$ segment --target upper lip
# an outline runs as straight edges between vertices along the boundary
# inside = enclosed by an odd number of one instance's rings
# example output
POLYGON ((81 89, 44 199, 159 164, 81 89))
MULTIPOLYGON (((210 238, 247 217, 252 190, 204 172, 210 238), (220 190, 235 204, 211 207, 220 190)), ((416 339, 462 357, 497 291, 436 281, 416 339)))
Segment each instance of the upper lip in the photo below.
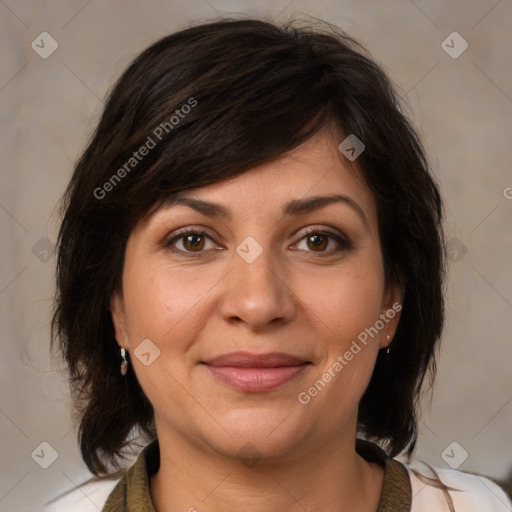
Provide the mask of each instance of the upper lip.
POLYGON ((287 353, 276 352, 260 354, 254 354, 247 352, 240 351, 224 354, 202 362, 208 365, 222 367, 262 368, 266 368, 301 365, 310 362, 287 353))

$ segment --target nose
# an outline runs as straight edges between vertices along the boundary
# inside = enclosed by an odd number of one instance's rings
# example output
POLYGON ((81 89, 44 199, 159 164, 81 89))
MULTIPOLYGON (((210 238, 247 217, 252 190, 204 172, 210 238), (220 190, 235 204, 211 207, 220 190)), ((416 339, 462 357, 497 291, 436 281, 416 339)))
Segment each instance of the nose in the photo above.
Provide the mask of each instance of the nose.
POLYGON ((221 305, 221 314, 226 321, 244 323, 253 330, 263 330, 270 324, 285 323, 290 322, 296 316, 297 302, 284 261, 280 260, 268 250, 264 250, 255 260, 250 263, 236 253, 233 256, 233 266, 224 281, 225 291, 221 305))

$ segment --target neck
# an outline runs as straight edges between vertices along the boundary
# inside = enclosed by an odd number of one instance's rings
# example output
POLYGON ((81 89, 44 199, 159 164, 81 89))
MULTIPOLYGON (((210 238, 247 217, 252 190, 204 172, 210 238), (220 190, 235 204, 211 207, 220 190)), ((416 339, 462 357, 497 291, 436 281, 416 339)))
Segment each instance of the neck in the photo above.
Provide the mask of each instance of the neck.
POLYGON ((345 512, 357 510, 376 512, 382 489, 384 471, 380 466, 368 463, 355 452, 355 435, 341 443, 339 437, 336 442, 314 445, 310 442, 293 453, 275 457, 249 458, 243 462, 238 458, 228 457, 194 443, 186 442, 180 436, 167 434, 159 437, 161 463, 158 472, 150 478, 150 490, 155 509, 159 512, 189 511, 232 512, 242 510, 249 512, 265 512, 319 510, 326 512, 345 512))

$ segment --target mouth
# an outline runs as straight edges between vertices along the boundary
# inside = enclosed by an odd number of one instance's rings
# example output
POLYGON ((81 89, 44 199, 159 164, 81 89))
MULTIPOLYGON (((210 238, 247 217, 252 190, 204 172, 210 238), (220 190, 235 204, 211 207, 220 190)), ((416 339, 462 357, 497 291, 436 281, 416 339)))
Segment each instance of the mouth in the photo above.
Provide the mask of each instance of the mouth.
POLYGON ((277 388, 296 377, 312 364, 311 362, 289 354, 281 353, 253 354, 245 352, 235 352, 216 357, 201 363, 219 380, 238 390, 248 392, 258 392, 269 391, 277 388))

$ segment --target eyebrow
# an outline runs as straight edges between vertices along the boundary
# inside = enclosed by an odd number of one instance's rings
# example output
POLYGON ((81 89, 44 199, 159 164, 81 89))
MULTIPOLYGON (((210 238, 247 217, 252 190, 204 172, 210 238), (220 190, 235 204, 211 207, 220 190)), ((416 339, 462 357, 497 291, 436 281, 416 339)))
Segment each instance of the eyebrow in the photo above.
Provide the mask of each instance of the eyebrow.
MULTIPOLYGON (((285 204, 283 210, 283 214, 285 217, 302 215, 322 208, 334 203, 342 203, 351 207, 358 215, 362 220, 366 228, 370 231, 369 221, 364 211, 361 207, 355 200, 348 196, 339 194, 334 195, 320 196, 315 196, 302 199, 298 199, 292 200, 285 204)), ((206 216, 224 218, 231 218, 231 211, 225 206, 215 203, 183 196, 178 194, 165 200, 163 207, 175 205, 184 205, 206 216)))

